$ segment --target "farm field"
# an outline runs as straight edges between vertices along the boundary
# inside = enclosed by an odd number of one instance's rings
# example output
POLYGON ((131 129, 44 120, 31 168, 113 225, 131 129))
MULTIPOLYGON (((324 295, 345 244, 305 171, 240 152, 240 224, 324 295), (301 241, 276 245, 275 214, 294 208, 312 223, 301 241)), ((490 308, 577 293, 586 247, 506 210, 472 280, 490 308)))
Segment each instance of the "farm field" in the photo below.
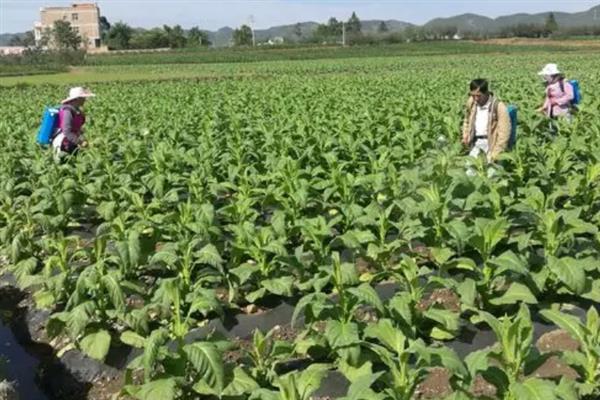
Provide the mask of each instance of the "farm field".
POLYGON ((0 113, 0 271, 28 296, 30 309, 45 310, 47 318, 35 340, 50 342, 59 358, 77 352, 118 372, 115 384, 49 395, 60 399, 107 399, 117 393, 127 399, 355 399, 597 399, 600 395, 600 183, 600 89, 599 55, 591 51, 561 54, 540 51, 533 53, 384 57, 192 65, 111 65, 81 68, 79 77, 69 74, 0 79, 0 93, 5 103, 0 113), (505 102, 519 106, 519 138, 516 148, 505 154, 492 175, 479 163, 475 177, 465 175, 466 157, 458 138, 470 79, 489 77, 494 92, 505 102), (98 96, 86 104, 88 150, 60 166, 34 143, 43 107, 61 99, 73 83, 86 83, 98 96), (544 92, 536 73, 545 62, 555 62, 581 84, 584 100, 573 124, 559 123, 557 136, 551 135, 547 119, 535 113, 544 92))

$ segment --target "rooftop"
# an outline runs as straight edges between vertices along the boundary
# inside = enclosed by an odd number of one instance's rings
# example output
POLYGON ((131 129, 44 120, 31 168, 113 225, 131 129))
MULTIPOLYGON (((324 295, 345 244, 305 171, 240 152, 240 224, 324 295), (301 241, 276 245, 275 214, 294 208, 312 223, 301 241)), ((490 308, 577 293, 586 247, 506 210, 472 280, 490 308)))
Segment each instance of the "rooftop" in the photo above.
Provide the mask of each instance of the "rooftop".
POLYGON ((49 7, 43 7, 40 9, 45 10, 70 10, 75 8, 78 9, 94 9, 99 7, 96 3, 75 3, 68 7, 69 6, 57 7, 53 6, 49 7))

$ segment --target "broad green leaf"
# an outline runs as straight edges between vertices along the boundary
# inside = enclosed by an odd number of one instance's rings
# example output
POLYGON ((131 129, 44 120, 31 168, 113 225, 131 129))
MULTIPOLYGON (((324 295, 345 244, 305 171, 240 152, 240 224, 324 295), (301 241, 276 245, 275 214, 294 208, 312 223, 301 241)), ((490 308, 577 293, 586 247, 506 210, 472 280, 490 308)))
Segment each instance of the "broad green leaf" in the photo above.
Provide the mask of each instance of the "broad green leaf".
POLYGON ((349 365, 345 360, 341 360, 338 366, 338 370, 345 376, 348 381, 353 382, 362 377, 367 376, 372 377, 373 375, 372 366, 373 368, 372 362, 368 361, 363 364, 358 368, 349 365))
POLYGON ((111 341, 111 337, 109 333, 105 330, 101 330, 94 332, 87 335, 80 341, 80 347, 83 352, 90 357, 98 360, 103 361, 108 353, 110 346, 111 341))
POLYGON ((183 350, 187 356, 190 362, 194 367, 196 373, 201 376, 203 381, 217 393, 221 393, 224 389, 225 385, 225 372, 222 354, 214 344, 209 342, 197 342, 192 344, 184 346, 183 350))
POLYGON ((202 289, 194 292, 193 295, 195 297, 190 307, 188 314, 192 315, 197 312, 201 313, 206 318, 210 312, 216 312, 222 315, 221 305, 215 294, 213 290, 202 289))
POLYGON ((561 356, 564 361, 569 365, 581 368, 585 368, 587 364, 587 360, 586 355, 579 351, 564 351, 561 356))
POLYGON ((498 340, 502 339, 503 334, 503 330, 501 321, 499 320, 491 314, 487 312, 483 311, 479 311, 478 315, 480 319, 488 325, 494 332, 498 340))
POLYGON ((522 302, 528 304, 537 304, 537 300, 528 287, 520 283, 514 282, 510 286, 506 292, 501 296, 490 300, 490 303, 496 305, 502 305, 506 304, 510 305, 518 302, 522 302))
POLYGON ((128 245, 128 258, 130 263, 130 267, 138 266, 141 261, 141 250, 140 235, 137 230, 134 230, 129 233, 127 247, 128 245))
POLYGON ((348 286, 352 286, 357 284, 360 282, 358 272, 355 264, 351 263, 342 263, 341 265, 342 281, 343 285, 348 286))
POLYGON ((353 230, 349 231, 338 237, 343 243, 347 248, 352 249, 360 248, 362 244, 376 241, 375 235, 369 231, 361 231, 353 230))
POLYGON ((319 318, 319 313, 324 310, 331 307, 330 299, 325 294, 321 293, 314 293, 305 296, 297 303, 293 313, 291 322, 292 326, 295 326, 297 322, 299 316, 305 312, 308 307, 311 311, 311 312, 315 313, 315 317, 319 318))
POLYGON ((558 396, 561 400, 578 400, 579 398, 578 394, 576 389, 575 382, 567 378, 563 377, 560 382, 555 391, 558 396))
POLYGON ((581 297, 586 299, 591 300, 597 303, 600 303, 600 280, 587 277, 589 278, 586 281, 586 289, 585 293, 581 294, 581 297))
POLYGON ((146 381, 150 380, 151 375, 158 360, 158 356, 161 348, 164 344, 168 337, 168 333, 163 329, 157 329, 152 332, 145 342, 144 351, 142 358, 142 363, 144 370, 144 376, 146 381))
POLYGON ((85 327, 89 324, 91 320, 91 316, 96 308, 94 303, 90 301, 81 304, 75 307, 68 313, 68 317, 66 321, 67 328, 67 332, 71 338, 76 338, 83 333, 85 327))
POLYGON ((152 256, 150 260, 150 264, 162 263, 168 266, 172 267, 176 265, 179 259, 178 255, 170 251, 159 251, 152 256))
POLYGON ((149 382, 133 389, 125 389, 129 392, 138 400, 177 400, 179 397, 179 392, 175 378, 169 378, 167 379, 160 379, 149 382))
POLYGON ((145 338, 132 331, 126 331, 121 334, 120 338, 121 342, 130 346, 137 348, 144 348, 145 342, 145 338))
POLYGON ((223 262, 223 261, 216 247, 212 244, 207 244, 209 245, 204 246, 201 250, 196 253, 197 261, 200 263, 210 265, 214 267, 220 266, 223 262))
POLYGON ((551 381, 534 378, 530 378, 521 383, 516 382, 510 386, 510 392, 514 395, 516 399, 539 400, 553 400, 557 398, 554 392, 555 388, 555 384, 551 381))
POLYGON ((37 307, 41 309, 52 309, 56 304, 56 299, 52 292, 45 290, 41 290, 34 293, 33 296, 37 307))
POLYGON ((359 344, 360 340, 358 334, 358 326, 352 322, 341 322, 333 320, 328 321, 326 330, 324 335, 330 345, 334 349, 336 349, 352 345, 359 344))
POLYGON ((470 353, 466 356, 464 361, 466 365, 470 375, 474 378, 480 371, 485 371, 488 367, 488 358, 490 351, 489 349, 485 349, 481 350, 478 350, 470 353))
POLYGON ((446 247, 434 247, 430 249, 431 251, 432 256, 434 257, 435 261, 438 265, 442 265, 446 263, 454 254, 454 252, 450 249, 446 247))
POLYGON ((262 286, 272 293, 277 295, 289 297, 293 295, 294 276, 286 276, 284 277, 261 281, 262 286))
POLYGON ((253 391, 253 392, 249 398, 249 400, 283 400, 280 396, 279 392, 265 389, 260 389, 253 391))
POLYGON ((350 387, 349 387, 347 396, 339 400, 382 400, 386 397, 382 394, 377 393, 370 388, 371 386, 384 372, 383 371, 375 374, 363 375, 354 379, 348 379, 351 383, 350 387))
POLYGON ((571 258, 563 258, 559 259, 551 256, 548 261, 548 267, 558 278, 562 282, 571 290, 576 294, 580 294, 584 293, 586 284, 585 269, 580 266, 577 261, 571 258))
POLYGON ((450 340, 456 337, 456 334, 440 328, 436 326, 437 327, 433 327, 429 335, 431 338, 436 340, 443 341, 450 340))
POLYGON ((367 325, 364 331, 364 336, 367 338, 375 338, 397 354, 401 354, 405 350, 406 344, 406 339, 403 333, 393 325, 392 321, 388 319, 381 319, 375 323, 367 325))
POLYGON ((298 388, 298 392, 300 395, 300 399, 305 400, 309 400, 312 393, 318 389, 323 378, 328 374, 329 366, 325 364, 312 364, 305 370, 301 372, 297 381, 298 388))
POLYGON ((115 218, 116 203, 112 201, 104 201, 99 204, 96 209, 96 212, 101 216, 104 221, 111 221, 115 218))
POLYGON ((432 320, 437 322, 442 325, 443 329, 451 332, 455 332, 459 330, 460 314, 447 310, 440 309, 434 308, 430 308, 423 313, 424 317, 432 320))
POLYGON ((510 250, 501 254, 500 256, 492 258, 489 262, 498 268, 494 271, 496 275, 500 275, 506 272, 512 272, 523 275, 528 275, 528 271, 526 267, 526 263, 519 257, 510 250))
POLYGON ((460 258, 456 259, 453 259, 451 263, 449 263, 449 266, 455 269, 458 269, 472 271, 476 271, 478 267, 477 266, 477 265, 472 259, 468 258, 460 258))
POLYGON ((251 303, 256 303, 256 302, 267 294, 267 290, 265 288, 261 288, 259 289, 254 291, 246 295, 246 300, 251 303))
POLYGON ((597 310, 594 306, 590 306, 586 315, 586 328, 587 328, 589 332, 593 332, 596 333, 600 332, 600 320, 599 315, 597 310))
POLYGON ((119 283, 122 278, 117 274, 109 273, 101 277, 101 282, 105 287, 109 297, 116 311, 123 311, 125 308, 125 297, 123 292, 119 283))
POLYGON ((232 372, 232 377, 222 394, 222 396, 241 396, 249 394, 260 387, 241 367, 235 367, 232 372))
POLYGON ((582 345, 586 343, 586 338, 589 337, 590 333, 577 317, 569 315, 553 310, 540 310, 540 314, 545 318, 554 323, 566 331, 576 340, 582 345))
POLYGON ((394 319, 398 319, 403 320, 404 323, 408 325, 412 325, 412 307, 410 298, 403 293, 401 294, 397 294, 389 301, 388 308, 393 315, 394 315, 394 319))
POLYGON ((229 270, 230 273, 238 277, 241 284, 245 283, 249 280, 252 275, 260 270, 259 266, 255 264, 244 263, 238 267, 229 270))
POLYGON ((472 279, 466 279, 462 282, 456 286, 456 292, 460 295, 462 305, 469 307, 474 307, 477 296, 477 290, 475 281, 472 279))
POLYGON ((428 349, 431 356, 433 365, 440 366, 445 368, 455 375, 463 377, 467 377, 467 370, 462 362, 455 352, 455 351, 447 347, 434 347, 428 349))
POLYGON ((384 310, 384 307, 376 291, 371 287, 369 283, 364 283, 357 287, 347 289, 347 291, 358 299, 360 303, 369 305, 375 308, 382 314, 384 310))

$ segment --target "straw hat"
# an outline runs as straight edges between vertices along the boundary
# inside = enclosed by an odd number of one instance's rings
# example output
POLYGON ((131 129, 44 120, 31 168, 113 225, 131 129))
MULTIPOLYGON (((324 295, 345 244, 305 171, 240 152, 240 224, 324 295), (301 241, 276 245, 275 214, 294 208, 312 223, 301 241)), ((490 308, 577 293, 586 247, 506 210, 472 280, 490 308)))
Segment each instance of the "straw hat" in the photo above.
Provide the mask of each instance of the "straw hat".
POLYGON ((552 76, 553 75, 557 75, 561 73, 558 68, 557 64, 551 63, 546 65, 545 65, 543 69, 539 72, 538 71, 538 75, 548 75, 552 76))
POLYGON ((82 87, 74 87, 69 90, 69 94, 68 97, 61 102, 63 104, 79 98, 84 98, 93 97, 96 95, 94 94, 88 90, 82 87))

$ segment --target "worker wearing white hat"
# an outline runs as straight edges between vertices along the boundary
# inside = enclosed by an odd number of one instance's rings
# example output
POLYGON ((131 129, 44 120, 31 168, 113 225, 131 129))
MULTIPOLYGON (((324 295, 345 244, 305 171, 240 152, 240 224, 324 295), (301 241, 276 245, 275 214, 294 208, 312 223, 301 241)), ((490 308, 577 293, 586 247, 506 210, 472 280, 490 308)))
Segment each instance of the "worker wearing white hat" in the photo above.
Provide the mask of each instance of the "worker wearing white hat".
POLYGON ((82 108, 87 98, 96 96, 92 92, 82 87, 74 87, 69 90, 68 97, 62 101, 58 117, 58 129, 52 141, 52 145, 54 149, 56 158, 60 159, 66 155, 74 154, 81 148, 87 146, 87 142, 83 136, 83 126, 85 123, 85 115, 82 108))
POLYGON ((571 84, 567 81, 562 73, 556 64, 551 63, 544 66, 542 70, 537 73, 544 78, 546 85, 546 95, 544 103, 538 110, 551 118, 564 117, 571 117, 571 109, 574 98, 574 90, 571 84))

